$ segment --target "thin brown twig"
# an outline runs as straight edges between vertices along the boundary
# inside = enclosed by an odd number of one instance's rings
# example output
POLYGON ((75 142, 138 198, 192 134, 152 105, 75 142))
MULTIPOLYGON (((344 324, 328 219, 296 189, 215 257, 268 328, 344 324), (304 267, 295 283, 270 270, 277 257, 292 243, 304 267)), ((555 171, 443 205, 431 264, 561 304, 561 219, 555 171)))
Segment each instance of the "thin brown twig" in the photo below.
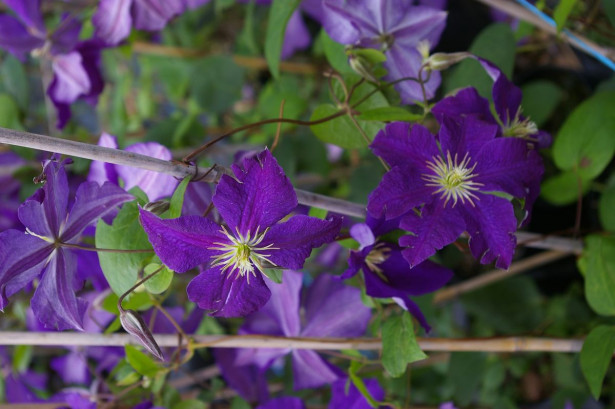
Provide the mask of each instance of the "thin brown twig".
MULTIPOLYGON (((273 152, 277 146, 278 145, 281 132, 282 123, 278 122, 276 131, 273 143, 272 142, 271 151, 273 152)), ((285 99, 282 99, 280 106, 279 115, 279 119, 283 118, 285 99)))
POLYGON ((493 283, 534 268, 554 261, 570 255, 572 253, 557 251, 546 251, 511 264, 509 270, 502 270, 496 269, 456 285, 451 286, 440 290, 435 293, 433 300, 433 304, 440 304, 451 300, 461 295, 478 289, 493 283))

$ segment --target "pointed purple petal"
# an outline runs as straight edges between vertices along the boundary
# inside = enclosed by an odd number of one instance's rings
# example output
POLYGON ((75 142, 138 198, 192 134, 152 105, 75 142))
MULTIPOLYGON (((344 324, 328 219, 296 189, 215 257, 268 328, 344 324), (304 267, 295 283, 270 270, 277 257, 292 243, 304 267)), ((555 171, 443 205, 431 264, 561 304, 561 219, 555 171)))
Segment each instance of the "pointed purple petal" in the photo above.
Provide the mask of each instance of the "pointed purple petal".
POLYGON ((266 251, 269 255, 268 259, 278 267, 290 269, 300 269, 302 268, 306 258, 310 256, 312 249, 319 247, 334 240, 340 231, 342 221, 339 217, 332 220, 323 220, 302 215, 297 215, 290 218, 288 221, 275 225, 267 232, 261 245, 264 246, 271 244, 272 248, 266 251))
POLYGON ((95 36, 103 40, 109 45, 117 45, 130 34, 132 22, 130 14, 130 7, 132 4, 132 0, 101 0, 95 13, 92 18, 92 22, 95 28, 95 36))
POLYGON ((65 14, 58 25, 57 29, 53 33, 50 40, 52 44, 51 52, 55 55, 68 53, 74 50, 79 41, 79 37, 82 26, 81 21, 77 18, 69 14, 65 14))
POLYGON ((475 116, 480 119, 490 123, 496 123, 490 111, 489 102, 486 98, 481 97, 478 93, 475 88, 469 87, 458 91, 455 95, 445 98, 440 101, 430 110, 441 123, 443 116, 458 117, 469 115, 475 116))
POLYGON ((67 384, 86 384, 90 382, 90 374, 85 353, 72 351, 65 355, 52 359, 50 364, 52 369, 59 374, 62 380, 67 384))
POLYGON ((281 330, 283 335, 288 336, 298 336, 300 332, 300 321, 299 312, 300 294, 302 286, 303 273, 287 270, 284 272, 281 284, 271 284, 269 288, 271 292, 271 297, 265 306, 261 309, 262 313, 266 314, 275 320, 281 330))
POLYGON ((375 239, 374 234, 371 229, 367 224, 363 223, 359 223, 354 225, 350 228, 350 236, 358 242, 360 246, 358 250, 362 250, 366 247, 375 244, 375 239))
POLYGON ((50 88, 52 100, 62 103, 71 103, 77 100, 79 96, 89 93, 91 86, 90 79, 82 63, 82 56, 77 52, 71 52, 66 54, 55 56, 53 62, 53 70, 56 81, 52 91, 50 88))
POLYGON ((398 5, 390 2, 384 2, 389 4, 390 9, 386 13, 387 17, 392 18, 386 25, 386 32, 393 36, 395 40, 393 47, 400 46, 407 48, 415 48, 420 41, 428 41, 432 47, 437 44, 446 25, 447 13, 434 8, 421 6, 407 7, 401 13, 398 5))
POLYGON ((4 0, 4 2, 21 20, 25 25, 32 29, 36 29, 41 36, 45 36, 45 28, 40 8, 41 0, 4 0))
POLYGON ((260 274, 250 277, 249 284, 246 277, 229 278, 226 274, 222 273, 220 268, 210 268, 203 271, 188 284, 187 291, 189 299, 194 302, 201 308, 207 310, 211 316, 226 317, 238 317, 245 316, 258 310, 269 300, 271 293, 260 274))
POLYGON ((158 31, 163 29, 171 18, 183 11, 183 5, 181 0, 133 0, 133 6, 134 26, 138 29, 152 31, 158 31))
POLYGON ((44 44, 44 40, 30 34, 24 26, 18 20, 11 16, 5 15, 0 15, 0 47, 9 51, 21 60, 25 60, 26 56, 33 50, 42 47, 44 44))
POLYGON ((497 125, 484 122, 474 117, 471 116, 463 118, 443 118, 441 127, 438 136, 441 143, 442 150, 445 159, 450 151, 452 159, 457 155, 458 162, 462 161, 466 154, 470 157, 471 161, 470 166, 477 160, 477 154, 484 145, 494 140, 500 131, 497 125))
POLYGON ((237 166, 232 166, 237 180, 227 175, 223 175, 217 187, 213 200, 216 208, 233 233, 237 227, 243 235, 250 231, 253 235, 258 227, 262 233, 268 227, 273 225, 286 216, 297 206, 297 199, 292 185, 275 159, 268 150, 264 150, 254 157, 243 160, 243 170, 237 166))
POLYGON ((424 127, 418 124, 412 125, 405 122, 394 122, 387 125, 384 130, 379 131, 370 148, 376 155, 381 157, 391 166, 423 167, 427 161, 440 154, 435 137, 424 127))
POLYGON ((76 257, 72 252, 57 248, 46 268, 41 281, 31 301, 31 305, 35 315, 46 328, 52 328, 60 330, 69 329, 83 330, 83 316, 87 306, 86 302, 76 297, 73 283, 76 270, 76 257))
POLYGON ((409 248, 404 249, 402 253, 411 266, 416 266, 428 258, 435 254, 436 250, 440 250, 445 246, 455 241, 466 228, 464 220, 459 212, 460 204, 454 207, 450 203, 445 206, 441 201, 437 200, 424 206, 420 216, 410 213, 403 218, 400 224, 400 227, 415 234, 402 236, 399 240, 400 246, 409 248))
POLYGON ((406 214, 416 207, 424 203, 432 200, 435 187, 426 186, 421 171, 415 168, 396 166, 385 174, 379 185, 369 196, 367 210, 372 217, 378 218, 385 217, 389 219, 397 218, 406 214))
POLYGON ((134 197, 119 187, 108 182, 100 186, 95 182, 84 182, 79 187, 76 193, 75 202, 71 210, 64 228, 60 235, 63 242, 69 242, 81 234, 86 227, 94 223, 100 218, 107 214, 123 203, 134 200, 134 197))
POLYGON ((16 293, 38 276, 53 251, 53 247, 49 243, 34 236, 15 230, 8 230, 0 233, 0 309, 4 309, 8 302, 7 298, 16 293))
POLYGON ((258 405, 256 409, 305 409, 305 405, 301 399, 296 397, 281 397, 272 400, 262 405, 258 405))
MULTIPOLYGON (((116 170, 114 165, 105 162, 97 161, 92 161, 88 175, 87 180, 96 182, 101 186, 106 180, 118 185, 118 179, 116 170)), ((116 137, 105 132, 103 132, 98 142, 98 146, 116 149, 118 148, 118 146, 116 137)))
POLYGON ((18 208, 18 214, 20 219, 30 232, 50 239, 54 239, 57 233, 57 232, 52 231, 46 220, 45 213, 45 209, 44 205, 36 200, 27 200, 18 208))
POLYGON ((315 352, 310 350, 292 350, 292 356, 293 366, 294 390, 306 389, 311 388, 315 388, 332 383, 339 378, 339 374, 315 352))
POLYGON ((230 386, 238 392, 241 397, 251 402, 257 401, 262 402, 268 400, 269 394, 267 384, 267 379, 261 371, 255 366, 239 366, 235 364, 236 349, 214 348, 213 354, 216 361, 224 378, 230 386))
POLYGON ((352 44, 360 40, 361 36, 377 35, 379 31, 375 21, 371 17, 375 14, 368 10, 374 2, 370 1, 370 6, 359 0, 351 0, 347 2, 342 0, 323 0, 322 4, 323 12, 323 26, 329 36, 334 40, 342 44, 352 44))
POLYGON ((310 45, 311 37, 309 32, 298 9, 291 16, 287 24, 281 55, 281 59, 286 59, 291 57, 296 52, 305 49, 310 45))
MULTIPOLYGON (((346 378, 342 378, 334 382, 331 389, 331 400, 329 404, 329 409, 368 409, 372 408, 362 395, 356 388, 353 383, 346 378)), ((363 379, 368 391, 376 401, 380 401, 384 400, 385 395, 383 390, 376 379, 363 379)), ((382 406, 380 408, 385 409, 382 406)))
POLYGON ((469 243, 470 249, 475 258, 483 264, 495 263, 498 268, 507 269, 511 263, 516 245, 516 238, 515 233, 517 225, 513 207, 510 202, 502 198, 494 196, 480 194, 480 200, 475 201, 475 207, 467 207, 462 209, 470 238, 469 243))
POLYGON ((208 261, 219 252, 210 249, 217 242, 227 242, 226 238, 220 234, 220 227, 210 220, 199 216, 186 216, 176 219, 164 220, 140 208, 140 221, 156 253, 164 264, 175 271, 182 273, 208 261))
MULTIPOLYGON (((118 175, 125 183, 125 189, 129 190, 134 187, 137 186, 146 193, 150 201, 155 201, 165 197, 171 196, 179 182, 174 177, 157 172, 139 169, 127 166, 116 165, 118 175)), ((145 143, 139 143, 129 146, 125 150, 159 159, 168 160, 172 160, 172 155, 168 148, 156 142, 149 142, 145 143)))
POLYGON ((492 91, 494 105, 498 115, 504 125, 510 124, 517 116, 521 107, 522 95, 521 89, 516 86, 503 74, 501 74, 494 83, 492 91))
MULTIPOLYGON (((407 48, 400 46, 394 46, 386 53, 387 59, 383 64, 388 73, 383 79, 390 82, 400 80, 404 78, 411 78, 418 79, 421 66, 423 62, 421 54, 416 50, 414 46, 407 48)), ((398 82, 394 86, 399 93, 403 104, 410 105, 414 104, 418 101, 423 103, 426 97, 428 101, 433 98, 441 82, 441 74, 437 71, 432 71, 428 79, 426 74, 423 71, 422 78, 424 82, 425 94, 424 97, 421 87, 416 81, 406 80, 398 82)))
POLYGON ((301 333, 302 336, 311 337, 354 337, 363 335, 367 327, 368 322, 371 317, 371 309, 363 304, 359 289, 345 285, 342 281, 338 280, 327 274, 321 274, 310 287, 307 294, 305 304, 305 312, 306 324, 301 333))

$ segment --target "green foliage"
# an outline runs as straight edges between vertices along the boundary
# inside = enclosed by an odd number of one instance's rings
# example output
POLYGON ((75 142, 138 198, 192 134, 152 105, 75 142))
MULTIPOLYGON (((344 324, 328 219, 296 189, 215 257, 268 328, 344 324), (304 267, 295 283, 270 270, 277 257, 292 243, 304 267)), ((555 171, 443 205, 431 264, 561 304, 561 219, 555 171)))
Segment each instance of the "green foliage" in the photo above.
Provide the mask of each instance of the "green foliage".
POLYGON ((553 158, 558 168, 564 171, 575 170, 583 180, 591 180, 600 174, 611 160, 615 151, 615 118, 612 114, 615 110, 615 92, 602 92, 591 97, 575 109, 562 126, 558 133, 553 146, 553 158))
POLYGON ((349 371, 349 376, 350 380, 356 388, 369 404, 373 408, 378 408, 379 406, 377 401, 373 398, 362 379, 357 373, 363 366, 360 362, 356 361, 351 361, 349 371))
POLYGON ((173 194, 170 201, 170 206, 166 216, 171 219, 177 218, 181 216, 182 207, 183 207, 184 198, 187 187, 191 180, 191 176, 186 176, 179 185, 178 185, 173 194))
POLYGON ((348 63, 348 58, 346 54, 344 45, 338 43, 330 38, 324 29, 322 29, 318 38, 321 43, 328 62, 335 70, 343 74, 347 74, 354 73, 348 63))
POLYGON ((582 259, 585 264, 585 294, 588 302, 594 311, 601 315, 610 316, 615 315, 615 238, 592 235, 586 238, 584 251, 582 259))
POLYGON ((161 270, 154 276, 147 280, 144 285, 148 292, 152 294, 160 294, 167 290, 171 284, 174 276, 174 272, 166 267, 160 264, 156 263, 148 264, 144 269, 144 276, 147 276, 153 273, 157 270, 161 268, 161 270))
POLYGON ((453 396, 455 402, 464 407, 470 404, 483 380, 484 379, 487 357, 485 353, 477 352, 453 352, 450 357, 448 370, 449 380, 453 386, 454 392, 453 396))
POLYGON ((207 405, 203 402, 195 399, 191 399, 187 400, 184 400, 172 406, 172 409, 206 409, 207 405))
POLYGON ((598 326, 592 330, 586 339, 583 345, 580 356, 580 362, 583 374, 590 388, 592 395, 597 399, 600 397, 603 381, 612 358, 615 348, 615 327, 609 326, 598 326))
MULTIPOLYGON (((600 198, 599 207, 599 215, 601 223, 604 229, 611 232, 615 232, 615 183, 611 183, 610 183, 603 192, 600 198)), ((615 182, 615 178, 611 181, 615 182)))
POLYGON ((4 59, 4 60, 0 66, 0 77, 2 80, 2 85, 6 90, 15 100, 21 110, 27 110, 29 107, 29 93, 30 89, 27 75, 23 65, 17 58, 9 54, 4 59))
POLYGON ((574 6, 577 2, 577 0, 560 0, 557 6, 554 11, 554 19, 556 23, 558 32, 563 29, 568 18, 573 9, 574 6))
POLYGON ((18 130, 23 130, 23 127, 19 119, 20 115, 18 107, 13 98, 9 95, 4 93, 0 93, 0 127, 8 128, 18 130))
POLYGON ((12 369, 17 373, 24 373, 27 369, 32 361, 33 349, 31 345, 17 345, 13 352, 12 369))
POLYGON ((279 64, 286 27, 291 16, 299 4, 301 0, 273 0, 270 10, 268 25, 265 41, 265 56, 271 72, 274 77, 279 77, 279 64))
POLYGON ((560 87, 549 81, 539 80, 527 84, 522 87, 523 97, 522 104, 523 110, 523 114, 527 116, 539 127, 543 125, 550 117, 561 100, 562 95, 562 91, 560 87))
POLYGON ((576 171, 572 170, 573 171, 565 171, 543 181, 541 188, 541 196, 554 205, 567 205, 576 202, 580 194, 582 197, 589 189, 590 185, 589 181, 584 180, 579 177, 576 171))
POLYGON ((379 121, 386 122, 397 121, 414 122, 423 118, 423 114, 414 114, 403 108, 391 106, 389 107, 382 107, 364 111, 357 118, 366 121, 379 121))
POLYGON ((151 378, 156 376, 159 372, 164 371, 164 368, 162 367, 149 356, 142 352, 134 346, 130 345, 126 345, 125 348, 126 359, 135 371, 144 376, 150 377, 151 378))
POLYGON ((386 371, 393 377, 398 377, 404 374, 408 365, 413 362, 424 359, 427 357, 420 348, 416 340, 413 327, 412 319, 408 312, 404 311, 401 315, 390 316, 382 323, 382 363, 386 371))
MULTIPOLYGON (((137 201, 124 204, 110 227, 101 219, 97 225, 95 239, 96 247, 100 248, 121 249, 153 249, 138 219, 139 213, 137 201)), ((100 264, 104 274, 112 289, 117 295, 121 295, 133 286, 137 280, 138 272, 144 265, 145 261, 153 257, 153 253, 128 253, 102 252, 98 253, 100 264)), ((145 198, 137 193, 141 204, 145 203, 145 198)))
POLYGON ((264 272, 266 276, 274 282, 278 284, 282 284, 283 274, 283 270, 279 269, 267 268, 269 269, 264 269, 264 272))
POLYGON ((615 3, 611 0, 602 0, 602 5, 607 16, 613 26, 615 26, 615 3))
MULTIPOLYGON (((498 66, 507 77, 511 79, 514 63, 515 49, 516 43, 512 32, 508 24, 498 23, 489 26, 482 31, 475 39, 468 51, 478 56, 486 59, 498 66)), ((473 86, 478 90, 479 94, 490 99, 493 81, 485 72, 478 62, 470 59, 465 59, 444 78, 444 91, 448 93, 456 89, 473 86)))
POLYGON ((205 57, 195 64, 190 78, 191 89, 191 93, 202 109, 210 113, 219 114, 223 113, 232 107, 235 102, 241 98, 241 93, 243 84, 244 70, 236 64, 230 56, 215 56, 205 57))

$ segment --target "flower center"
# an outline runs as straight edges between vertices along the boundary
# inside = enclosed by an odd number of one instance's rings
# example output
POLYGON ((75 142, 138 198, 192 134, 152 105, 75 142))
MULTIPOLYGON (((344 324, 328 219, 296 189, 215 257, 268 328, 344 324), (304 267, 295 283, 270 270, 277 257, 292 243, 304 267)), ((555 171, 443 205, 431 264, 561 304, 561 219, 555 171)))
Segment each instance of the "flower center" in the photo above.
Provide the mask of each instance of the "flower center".
POLYGON ((435 156, 432 161, 427 161, 427 166, 434 174, 422 174, 423 179, 428 182, 426 186, 431 186, 439 188, 433 194, 441 193, 441 199, 445 200, 444 207, 452 198, 454 207, 460 199, 463 205, 467 201, 470 205, 474 206, 474 200, 480 200, 473 192, 478 191, 483 184, 471 180, 478 175, 472 173, 477 164, 469 166, 471 158, 466 153, 462 161, 458 163, 458 157, 456 153, 454 159, 448 151, 446 161, 441 156, 435 156))
POLYGON ((382 43, 381 50, 382 52, 386 52, 386 51, 390 50, 396 38, 392 35, 387 33, 382 33, 378 38, 378 42, 382 43))
POLYGON ((390 249, 384 244, 386 243, 378 242, 372 249, 365 258, 365 262, 370 270, 378 274, 382 274, 382 269, 378 266, 382 263, 389 257, 390 249))
POLYGON ((504 136, 520 138, 525 139, 531 139, 530 136, 536 134, 538 131, 536 124, 528 118, 523 119, 525 120, 520 120, 519 115, 509 124, 504 128, 503 132, 504 136))
POLYGON ((259 244, 263 241, 268 229, 259 234, 259 227, 252 237, 250 230, 243 236, 236 227, 236 235, 231 234, 224 226, 221 231, 228 239, 231 243, 224 243, 218 242, 214 243, 216 246, 207 249, 220 251, 222 253, 212 256, 213 260, 211 267, 222 266, 222 273, 228 272, 229 277, 234 273, 236 278, 245 276, 249 284, 250 275, 256 276, 255 269, 264 274, 263 262, 274 264, 267 258, 271 255, 261 253, 264 251, 276 249, 272 244, 259 248, 259 244))

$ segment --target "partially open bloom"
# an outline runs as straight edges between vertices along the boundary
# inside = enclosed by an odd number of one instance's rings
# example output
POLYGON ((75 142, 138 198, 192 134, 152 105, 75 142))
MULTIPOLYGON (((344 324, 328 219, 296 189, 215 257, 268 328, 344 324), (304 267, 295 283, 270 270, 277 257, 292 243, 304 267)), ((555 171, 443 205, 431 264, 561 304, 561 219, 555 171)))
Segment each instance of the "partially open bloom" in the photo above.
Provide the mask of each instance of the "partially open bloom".
POLYGON ((80 185, 77 191, 74 203, 69 211, 69 199, 68 182, 63 162, 49 161, 44 168, 45 185, 21 206, 18 213, 20 220, 26 228, 26 233, 15 230, 8 230, 0 233, 0 287, 1 291, 0 308, 4 308, 9 303, 7 299, 41 275, 41 280, 31 301, 31 305, 35 315, 47 328, 66 329, 71 328, 83 330, 82 319, 86 304, 84 300, 77 298, 74 292, 83 284, 76 275, 77 265, 77 256, 74 250, 61 246, 65 243, 70 245, 78 243, 83 230, 122 203, 133 200, 132 196, 117 186, 107 183, 101 186, 93 182, 87 182, 80 185))
POLYGON ((265 150, 255 156, 244 160, 243 167, 233 166, 235 178, 225 175, 221 178, 212 201, 227 226, 220 226, 209 219, 198 216, 184 216, 177 219, 163 220, 148 212, 141 210, 140 215, 141 222, 156 253, 165 264, 177 272, 183 272, 203 264, 209 265, 188 285, 187 291, 190 299, 216 316, 242 316, 255 311, 267 302, 270 292, 263 275, 265 268, 285 268, 300 269, 313 249, 333 240, 339 231, 341 220, 324 220, 297 214, 280 223, 297 205, 296 195, 290 182, 269 151, 265 150))
POLYGON ((526 142, 520 139, 497 137, 498 127, 472 117, 443 118, 438 139, 422 126, 403 123, 392 123, 379 133, 371 146, 372 150, 393 166, 369 197, 368 210, 372 216, 390 219, 402 216, 400 227, 413 233, 400 238, 399 243, 404 249, 402 253, 411 266, 415 266, 434 254, 436 250, 455 241, 465 230, 470 235, 470 251, 482 263, 495 262, 498 268, 507 268, 510 264, 516 243, 515 233, 517 222, 511 201, 492 193, 502 192, 517 198, 525 198, 527 181, 543 173, 542 163, 536 151, 527 149, 526 142))
MULTIPOLYGON (((270 300, 261 310, 247 317, 239 332, 243 333, 272 335, 291 337, 354 337, 363 335, 371 314, 371 310, 362 303, 359 289, 347 286, 332 276, 322 273, 307 290, 302 304, 301 294, 303 275, 299 272, 285 271, 282 285, 272 286, 270 300)), ((265 370, 286 354, 291 354, 293 363, 294 389, 300 389, 316 387, 329 384, 340 377, 340 371, 319 356, 316 352, 311 350, 255 349, 239 349, 236 361, 238 365, 255 364, 265 370)))
POLYGON ((367 295, 378 298, 392 298, 403 308, 409 311, 420 323, 427 332, 431 329, 418 306, 411 300, 409 296, 419 296, 435 291, 445 285, 453 275, 452 271, 429 260, 423 262, 411 268, 402 255, 402 250, 397 244, 382 241, 376 238, 397 228, 398 220, 387 221, 374 219, 368 215, 365 223, 355 224, 350 230, 350 234, 360 245, 359 249, 351 251, 348 261, 349 266, 342 276, 345 280, 357 274, 359 270, 363 271, 366 291, 367 295))
MULTIPOLYGON (((323 0, 323 26, 331 38, 340 43, 362 47, 381 49, 387 57, 384 67, 388 72, 386 80, 393 81, 408 77, 417 78, 423 61, 417 47, 421 41, 426 41, 432 46, 436 45, 445 26, 447 12, 426 6, 414 6, 412 0, 323 0)), ((403 103, 408 104, 424 100, 420 85, 413 81, 402 81, 395 86, 400 93, 403 103)), ((432 72, 425 86, 428 99, 432 97, 440 83, 440 76, 438 72, 432 72)), ((428 79, 424 75, 423 80, 428 79)))

